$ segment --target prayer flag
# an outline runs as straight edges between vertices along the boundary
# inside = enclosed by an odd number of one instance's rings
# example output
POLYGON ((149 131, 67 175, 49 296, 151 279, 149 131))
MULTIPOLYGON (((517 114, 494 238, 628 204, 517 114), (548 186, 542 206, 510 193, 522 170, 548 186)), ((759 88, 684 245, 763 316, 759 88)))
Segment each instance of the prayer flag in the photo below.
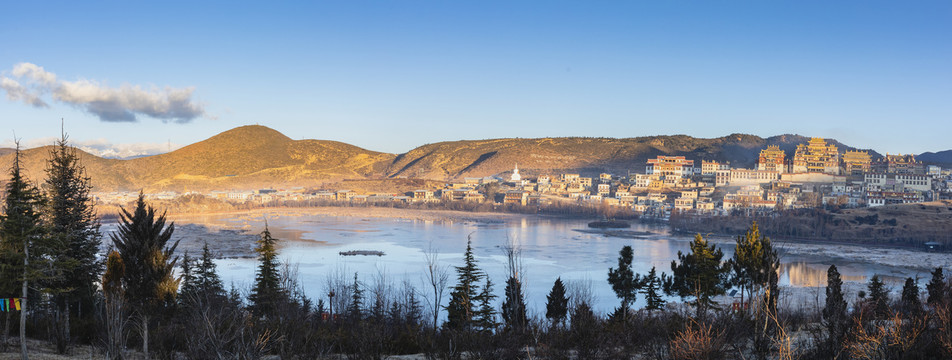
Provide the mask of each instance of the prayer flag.
POLYGON ((22 310, 21 309, 21 302, 19 298, 16 298, 15 300, 14 298, 15 308, 18 311, 22 310))
POLYGON ((0 311, 7 311, 6 306, 7 308, 7 299, 0 299, 0 311))

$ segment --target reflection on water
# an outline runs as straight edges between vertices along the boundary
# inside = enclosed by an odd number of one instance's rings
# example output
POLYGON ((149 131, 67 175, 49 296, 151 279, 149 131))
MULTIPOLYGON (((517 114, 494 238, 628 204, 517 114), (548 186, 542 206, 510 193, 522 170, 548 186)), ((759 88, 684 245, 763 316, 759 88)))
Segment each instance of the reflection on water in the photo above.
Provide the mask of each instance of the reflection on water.
MULTIPOLYGON (((828 266, 803 262, 796 262, 792 263, 786 263, 781 265, 781 281, 791 286, 800 287, 818 287, 827 285, 828 266)), ((841 274, 841 281, 848 281, 865 283, 867 280, 867 275, 852 275, 842 273, 842 270, 838 269, 841 274)))
MULTIPOLYGON (((322 296, 329 273, 357 273, 369 283, 380 274, 385 274, 396 283, 406 280, 423 289, 424 250, 432 248, 439 252, 441 263, 450 269, 451 283, 456 281, 451 267, 460 265, 468 236, 472 239, 474 251, 480 266, 493 280, 495 284, 504 284, 507 263, 501 248, 511 241, 518 242, 522 248, 524 287, 530 309, 544 309, 545 298, 556 278, 561 277, 563 281, 591 284, 595 308, 602 312, 611 311, 618 302, 607 281, 607 270, 616 265, 619 251, 625 245, 633 246, 634 254, 633 271, 644 275, 654 266, 661 272, 670 272, 670 264, 679 251, 688 252, 691 237, 670 236, 665 227, 635 223, 630 230, 652 232, 643 239, 610 238, 595 234, 573 231, 587 228, 587 221, 536 219, 526 218, 508 223, 479 223, 468 221, 445 221, 339 217, 315 215, 268 216, 268 225, 275 237, 286 241, 280 243, 280 257, 285 261, 298 264, 302 284, 309 295, 315 297, 322 296), (379 257, 341 257, 338 252, 349 250, 379 250, 387 255, 379 257)), ((843 260, 797 258, 782 265, 781 285, 802 287, 807 286, 825 286, 827 269, 831 263, 836 264, 845 281, 865 282, 875 272, 888 281, 907 275, 898 270, 853 263, 843 260)), ((254 277, 254 259, 226 259, 217 261, 224 280, 240 287, 248 287, 254 277)), ((196 219, 198 223, 208 223, 256 232, 264 228, 264 218, 248 216, 217 217, 209 216, 196 219)), ((720 245, 727 260, 732 256, 733 244, 720 245)), ((495 289, 501 303, 503 286, 497 285, 495 289)))

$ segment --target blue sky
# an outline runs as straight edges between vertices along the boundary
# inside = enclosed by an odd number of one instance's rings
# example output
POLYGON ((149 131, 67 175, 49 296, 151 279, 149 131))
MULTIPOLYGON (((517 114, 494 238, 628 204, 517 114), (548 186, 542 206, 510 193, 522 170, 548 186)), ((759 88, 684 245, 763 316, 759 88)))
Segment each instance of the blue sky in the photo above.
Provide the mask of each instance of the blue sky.
POLYGON ((0 145, 9 144, 14 132, 28 145, 45 143, 58 134, 61 117, 74 142, 103 151, 154 152, 199 141, 231 128, 249 124, 267 125, 295 139, 310 138, 342 141, 373 150, 400 153, 422 144, 450 140, 513 137, 584 136, 630 137, 671 133, 714 138, 736 132, 767 136, 789 133, 836 138, 850 145, 894 153, 952 150, 952 1, 733 1, 489 2, 348 1, 299 4, 220 2, 28 2, 0 3, 0 76, 10 80, 0 92, 0 145), (24 70, 23 63, 37 66, 57 80, 45 83, 24 70), (46 107, 25 101, 31 94, 46 107), (171 96, 180 99, 177 106, 166 106, 171 96), (11 89, 25 89, 19 98, 11 95, 11 89))

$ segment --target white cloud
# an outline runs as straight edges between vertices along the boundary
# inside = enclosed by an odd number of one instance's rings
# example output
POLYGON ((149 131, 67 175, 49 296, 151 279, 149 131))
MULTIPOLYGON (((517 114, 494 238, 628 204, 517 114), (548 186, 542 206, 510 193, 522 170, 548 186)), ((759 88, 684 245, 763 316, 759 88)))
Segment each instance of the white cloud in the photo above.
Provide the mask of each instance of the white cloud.
MULTIPOLYGON (((136 143, 116 144, 112 143, 105 139, 99 139, 74 141, 70 140, 69 144, 78 148, 88 153, 101 157, 108 158, 125 159, 160 154, 179 149, 183 145, 171 143, 136 143)), ((55 143, 60 138, 52 137, 39 138, 19 141, 21 149, 26 149, 56 144, 55 143)), ((13 148, 15 145, 12 140, 6 139, 0 143, 0 148, 13 148)))
POLYGON ((15 101, 21 101, 35 107, 50 107, 47 103, 41 99, 38 93, 25 87, 15 80, 0 76, 0 89, 2 89, 6 92, 8 100, 15 101))
POLYGON ((12 74, 17 77, 26 77, 35 82, 48 87, 55 86, 57 81, 55 74, 45 71, 44 68, 31 63, 17 63, 12 70, 12 74))
POLYGON ((42 96, 51 92, 53 100, 75 106, 99 117, 101 121, 120 122, 136 122, 140 114, 165 121, 188 122, 200 117, 212 117, 205 114, 204 105, 193 100, 194 87, 176 89, 170 87, 160 88, 153 86, 146 90, 140 86, 125 84, 117 88, 107 86, 98 82, 84 79, 73 81, 58 80, 56 75, 34 64, 28 63, 19 63, 14 66, 11 73, 16 79, 0 75, 0 89, 5 90, 10 101, 21 101, 36 107, 48 107, 42 96), (18 80, 22 81, 27 85, 22 85, 18 80))

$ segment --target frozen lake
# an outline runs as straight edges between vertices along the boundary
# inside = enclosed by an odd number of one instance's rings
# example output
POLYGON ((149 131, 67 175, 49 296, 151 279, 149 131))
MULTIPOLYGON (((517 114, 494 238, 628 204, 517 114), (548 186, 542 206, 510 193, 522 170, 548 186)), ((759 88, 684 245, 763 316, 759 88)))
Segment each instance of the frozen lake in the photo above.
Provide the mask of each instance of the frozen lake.
MULTIPOLYGON (((328 278, 337 274, 351 282, 356 271, 361 281, 369 286, 382 276, 395 285, 408 281, 421 291, 425 291, 423 276, 425 265, 424 250, 433 249, 439 253, 440 263, 450 269, 450 287, 457 281, 453 266, 461 266, 467 238, 471 237, 478 264, 492 279, 498 303, 502 302, 506 276, 506 258, 502 250, 510 240, 518 243, 522 250, 524 288, 530 313, 543 315, 546 296, 558 276, 568 284, 591 289, 596 311, 609 312, 619 304, 607 281, 608 269, 617 265, 618 252, 625 245, 633 246, 635 256, 633 267, 636 273, 646 274, 653 265, 660 272, 670 273, 670 264, 679 251, 688 252, 691 237, 671 236, 665 226, 634 223, 631 230, 651 233, 642 239, 627 239, 580 232, 575 230, 587 228, 587 221, 527 218, 522 220, 494 223, 324 216, 320 215, 268 216, 267 221, 273 236, 279 239, 280 258, 298 266, 300 280, 306 293, 314 300, 327 297, 328 278), (339 251, 366 250, 384 251, 385 256, 340 256, 339 251)), ((849 262, 842 259, 815 259, 801 257, 784 259, 781 285, 790 287, 825 286, 827 269, 831 263, 836 264, 846 281, 865 282, 874 272, 894 283, 903 277, 916 275, 909 270, 849 262)), ((216 261, 224 283, 248 290, 253 282, 256 263, 255 259, 224 259, 216 261)), ((195 223, 259 233, 264 227, 264 218, 245 216, 204 216, 191 219, 178 219, 177 223, 195 223)), ((732 254, 733 244, 719 244, 728 260, 732 254)), ((640 295, 636 307, 644 305, 640 295)))

